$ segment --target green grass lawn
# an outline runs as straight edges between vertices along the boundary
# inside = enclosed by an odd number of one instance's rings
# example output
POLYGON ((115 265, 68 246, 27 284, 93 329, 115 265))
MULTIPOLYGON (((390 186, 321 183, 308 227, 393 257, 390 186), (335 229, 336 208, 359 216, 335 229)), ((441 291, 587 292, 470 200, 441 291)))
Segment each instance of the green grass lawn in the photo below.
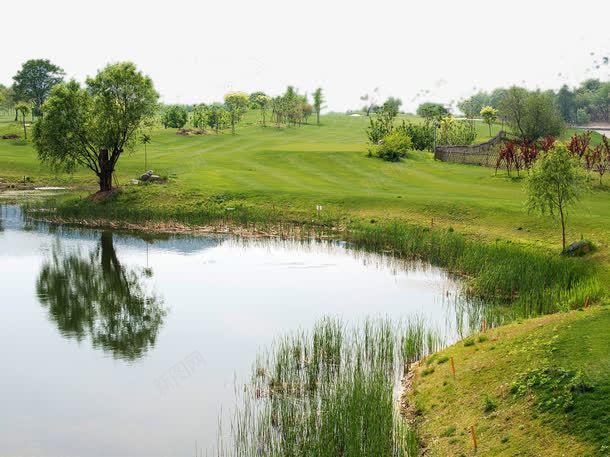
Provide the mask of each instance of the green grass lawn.
MULTIPOLYGON (((323 126, 308 125, 288 128, 260 127, 255 114, 251 113, 238 127, 236 136, 226 133, 186 137, 177 135, 174 129, 155 129, 148 150, 148 168, 171 179, 166 186, 126 186, 125 191, 114 203, 115 207, 127 206, 133 214, 153 209, 170 217, 176 210, 196 212, 205 202, 214 201, 228 207, 271 207, 306 218, 315 212, 315 204, 323 205, 323 212, 366 218, 398 218, 422 224, 440 224, 493 240, 499 237, 558 249, 560 242, 556 221, 527 214, 524 208, 523 184, 519 179, 509 179, 500 171, 496 177, 493 169, 464 165, 435 162, 430 153, 414 152, 409 159, 399 163, 389 163, 366 156, 365 131, 367 119, 336 114, 322 117, 323 126)), ((73 175, 53 172, 39 163, 31 144, 21 141, 0 140, 0 180, 18 180, 26 174, 36 183, 51 183, 69 184, 95 190, 95 175, 81 169, 73 175)), ((605 256, 610 236, 610 186, 595 186, 569 215, 568 227, 569 239, 591 238, 600 248, 598 255, 605 256)), ((141 145, 135 152, 121 157, 115 179, 122 185, 144 172, 144 154, 141 145)), ((5 117, 0 126, 0 135, 20 129, 5 117)), ((480 123, 479 128, 486 133, 487 126, 480 123)))
POLYGON ((483 336, 472 337, 455 345, 428 358, 417 368, 411 392, 406 396, 418 417, 419 431, 430 456, 444 456, 475 455, 470 430, 474 426, 478 437, 478 456, 594 456, 607 457, 610 453, 610 345, 610 309, 606 307, 542 317, 494 329, 483 336), (524 377, 531 376, 534 370, 545 370, 545 381, 518 393, 513 386, 522 385, 524 377), (572 404, 568 407, 543 405, 544 400, 571 397, 572 404), (565 380, 577 376, 585 387, 570 390, 565 380), (450 356, 455 360, 456 376, 454 380, 450 367, 450 356))

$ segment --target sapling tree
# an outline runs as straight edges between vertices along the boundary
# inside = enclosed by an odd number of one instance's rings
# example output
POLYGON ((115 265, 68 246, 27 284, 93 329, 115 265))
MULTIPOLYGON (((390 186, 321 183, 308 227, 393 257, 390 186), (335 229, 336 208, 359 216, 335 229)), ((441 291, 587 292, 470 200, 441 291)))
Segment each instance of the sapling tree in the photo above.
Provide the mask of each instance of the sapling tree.
POLYGON ((526 183, 527 206, 530 211, 535 211, 553 216, 559 216, 562 233, 562 246, 564 252, 566 248, 566 209, 578 201, 586 186, 582 169, 579 163, 564 145, 559 143, 540 157, 532 168, 526 183))
POLYGON ((266 126, 266 114, 268 109, 270 108, 272 99, 268 96, 262 92, 256 92, 250 95, 250 102, 251 106, 255 109, 259 109, 261 113, 261 118, 263 128, 266 126))
POLYGON ((151 143, 151 139, 150 135, 146 134, 142 134, 140 138, 140 143, 144 145, 145 165, 144 169, 147 170, 147 145, 151 143))
POLYGON ((20 102, 15 105, 16 112, 20 114, 22 119, 22 123, 24 134, 24 139, 28 140, 27 139, 27 134, 26 119, 28 115, 30 112, 30 107, 27 103, 23 102, 20 102))
POLYGON ((498 111, 492 107, 488 105, 488 106, 483 107, 480 112, 480 114, 483 120, 487 125, 488 123, 489 133, 490 138, 492 134, 491 132, 491 128, 492 124, 496 122, 497 118, 497 115, 498 111))
POLYGON ((225 95, 224 99, 226 108, 230 116, 232 134, 235 134, 235 125, 247 111, 249 102, 249 98, 247 94, 242 92, 236 92, 225 95))
POLYGON ((87 167, 95 173, 99 180, 99 191, 108 191, 112 189, 112 176, 118 161, 125 151, 132 150, 138 139, 138 133, 151 122, 157 110, 158 93, 155 91, 152 80, 138 71, 132 63, 127 62, 108 65, 93 78, 87 78, 85 89, 76 80, 55 86, 43 107, 44 115, 34 125, 33 136, 34 144, 40 159, 54 167, 70 171, 79 166, 87 167))
POLYGON ((201 104, 194 107, 192 114, 191 122, 194 127, 199 129, 204 130, 207 125, 208 121, 208 114, 207 105, 201 104))
POLYGON ((316 114, 316 121, 317 125, 320 125, 320 115, 321 111, 324 107, 323 105, 325 101, 323 93, 322 88, 317 88, 313 94, 313 109, 316 114))

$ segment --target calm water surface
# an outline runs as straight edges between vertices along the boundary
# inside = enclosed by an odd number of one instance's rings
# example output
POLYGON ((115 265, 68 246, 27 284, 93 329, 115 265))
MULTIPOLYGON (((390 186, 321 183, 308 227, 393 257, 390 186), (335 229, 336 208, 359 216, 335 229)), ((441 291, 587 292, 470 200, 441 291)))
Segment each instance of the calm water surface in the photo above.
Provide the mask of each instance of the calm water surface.
POLYGON ((0 413, 0 456, 193 456, 195 447, 213 449, 220 414, 233 406, 235 379, 246 378, 259 348, 269 345, 273 339, 292 330, 308 329, 323 315, 339 316, 347 323, 362 321, 366 316, 387 316, 397 320, 417 313, 453 339, 459 327, 459 285, 441 270, 350 250, 340 243, 251 240, 217 236, 188 237, 180 236, 159 237, 51 226, 26 221, 19 206, 0 206, 0 413))

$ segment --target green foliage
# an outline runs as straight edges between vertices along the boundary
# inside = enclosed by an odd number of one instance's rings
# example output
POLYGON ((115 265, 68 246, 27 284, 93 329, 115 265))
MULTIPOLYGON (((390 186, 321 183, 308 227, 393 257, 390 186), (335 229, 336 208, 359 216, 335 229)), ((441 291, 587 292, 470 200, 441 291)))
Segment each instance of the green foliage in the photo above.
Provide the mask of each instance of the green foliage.
MULTIPOLYGON (((467 239, 460 233, 413 226, 395 222, 386 224, 362 224, 350 231, 346 239, 359 246, 374 250, 390 251, 398 257, 426 261, 473 279, 468 282, 468 290, 475 296, 501 302, 511 301, 512 307, 506 310, 517 315, 530 316, 559 310, 582 304, 587 295, 592 300, 601 295, 600 284, 595 279, 594 266, 585 262, 577 262, 572 258, 567 258, 506 243, 490 245, 467 239)), ((488 319, 489 325, 494 324, 488 319)))
POLYGON ((162 114, 161 121, 164 128, 183 128, 186 124, 188 120, 188 111, 184 106, 180 105, 171 105, 166 108, 162 114))
MULTIPOLYGON (((369 119, 369 125, 366 131, 369 143, 372 145, 379 145, 384 138, 393 130, 393 118, 387 113, 381 112, 369 119)), ((371 149, 369 149, 369 153, 371 154, 371 149)))
POLYGON ((507 90, 499 88, 490 93, 484 92, 479 92, 464 100, 458 103, 458 107, 464 114, 468 118, 472 119, 480 115, 480 111, 486 106, 490 106, 497 109, 501 101, 504 97, 507 90))
POLYGON ((403 158, 407 157, 407 153, 412 149, 412 142, 410 136, 401 129, 393 129, 391 132, 384 136, 382 142, 376 147, 375 152, 377 156, 387 161, 396 162, 403 158))
POLYGON ((232 133, 235 134, 235 125, 242 117, 247 111, 249 103, 249 98, 247 94, 243 92, 235 92, 224 95, 224 100, 226 109, 229 114, 230 118, 232 133))
POLYGON ((440 365, 445 363, 449 361, 449 356, 443 355, 438 358, 437 363, 438 364, 440 365))
POLYGON ((398 373, 402 373, 405 360, 399 344, 400 338, 417 339, 423 353, 411 355, 420 359, 427 352, 425 340, 427 334, 423 321, 409 322, 407 328, 393 325, 385 320, 367 320, 360 327, 348 329, 339 321, 326 318, 318 322, 311 333, 299 333, 283 338, 275 344, 273 351, 259 356, 250 382, 240 389, 244 394, 231 425, 232 436, 231 449, 220 455, 267 456, 302 456, 335 457, 341 455, 356 457, 382 456, 391 457, 415 457, 418 453, 418 444, 414 433, 399 414, 396 408, 394 395, 398 373))
POLYGON ((199 129, 204 130, 208 123, 208 107, 203 104, 195 106, 192 112, 191 117, 191 122, 194 127, 199 129))
POLYGON ((422 151, 427 150, 432 150, 434 141, 434 127, 431 122, 417 123, 407 121, 403 121, 397 129, 401 129, 408 135, 409 135, 412 141, 412 145, 413 149, 422 151))
POLYGON ((491 138, 491 125, 496 122, 497 118, 498 111, 492 107, 488 105, 481 109, 480 114, 484 122, 488 124, 489 128, 489 134, 491 138))
POLYGON ((444 145, 466 145, 471 144, 475 141, 477 134, 476 129, 473 123, 468 121, 461 121, 451 117, 445 117, 440 119, 438 136, 437 139, 437 144, 444 145))
POLYGON ((255 92, 249 95, 250 105, 253 109, 259 109, 261 113, 262 126, 266 126, 266 112, 271 106, 272 99, 263 92, 255 92))
POLYGON ((278 127, 282 124, 291 125, 301 125, 302 122, 306 122, 307 118, 311 113, 314 108, 307 101, 307 97, 299 94, 292 86, 288 86, 286 92, 281 96, 275 97, 272 101, 272 115, 275 119, 276 126, 278 127))
POLYGON ((565 224, 566 210, 578 200, 586 188, 585 178, 581 166, 564 144, 558 143, 551 150, 540 157, 532 168, 526 182, 527 206, 530 211, 537 211, 542 214, 559 215, 562 228, 563 249, 566 249, 565 224))
POLYGON ((585 125, 590 123, 591 122, 591 118, 589 114, 585 108, 578 108, 576 114, 576 122, 581 125, 585 125))
POLYGON ((313 98, 313 109, 316 114, 316 122, 318 126, 320 123, 320 115, 321 111, 324 107, 323 105, 325 101, 323 93, 322 88, 318 88, 314 91, 313 98))
POLYGON ((158 95, 153 86, 152 80, 138 71, 132 63, 109 64, 94 77, 86 80, 87 87, 83 88, 75 81, 55 86, 43 107, 45 115, 34 124, 34 144, 40 159, 54 167, 72 171, 77 166, 87 167, 98 176, 100 183, 100 190, 110 190, 112 186, 112 174, 121 155, 126 150, 132 149, 137 140, 139 131, 151 121, 156 113, 158 95))
POLYGON ((487 394, 484 398, 483 405, 483 411, 487 414, 488 414, 497 410, 497 401, 492 397, 488 395, 487 394))
POLYGON ((476 345, 475 344, 475 342, 473 338, 469 338, 465 340, 464 341, 463 343, 464 347, 468 347, 476 345))
POLYGON ((593 388, 585 382, 581 371, 567 370, 560 367, 544 367, 531 370, 522 374, 511 384, 511 392, 517 397, 521 397, 531 392, 536 394, 538 407, 542 410, 559 410, 568 411, 574 406, 575 398, 579 393, 587 392, 593 388))
POLYGON ((449 115, 449 111, 441 104, 437 103, 427 102, 426 103, 420 104, 416 112, 417 114, 427 120, 441 121, 440 119, 449 115))
POLYGON ((576 107, 576 98, 574 93, 570 91, 567 85, 563 85, 559 91, 557 95, 557 101, 561 114, 563 118, 566 122, 574 122, 577 116, 576 107))
POLYGON ((590 79, 583 82, 574 92, 576 107, 585 111, 589 116, 591 121, 610 122, 610 81, 602 82, 596 79, 590 79))
POLYGON ((500 105, 500 112, 515 134, 519 136, 524 142, 531 143, 541 138, 548 137, 556 137, 560 136, 565 126, 554 96, 553 92, 529 92, 525 89, 513 86, 507 92, 500 105))
POLYGON ((22 123, 24 134, 24 139, 27 139, 27 134, 26 119, 30 112, 30 106, 28 103, 24 102, 18 102, 15 106, 15 110, 21 115, 22 123))
POLYGON ((388 113, 393 117, 396 117, 399 113, 402 102, 399 98, 391 97, 389 97, 384 103, 381 108, 384 111, 388 113))
POLYGON ((18 73, 13 77, 14 85, 15 99, 21 101, 28 101, 32 103, 34 115, 38 116, 41 112, 41 108, 43 103, 50 93, 53 87, 63 81, 64 72, 62 68, 52 63, 47 59, 33 59, 24 63, 18 73))
POLYGON ((222 105, 214 104, 207 107, 206 111, 207 119, 207 125, 211 128, 217 133, 228 125, 231 119, 230 115, 222 105))

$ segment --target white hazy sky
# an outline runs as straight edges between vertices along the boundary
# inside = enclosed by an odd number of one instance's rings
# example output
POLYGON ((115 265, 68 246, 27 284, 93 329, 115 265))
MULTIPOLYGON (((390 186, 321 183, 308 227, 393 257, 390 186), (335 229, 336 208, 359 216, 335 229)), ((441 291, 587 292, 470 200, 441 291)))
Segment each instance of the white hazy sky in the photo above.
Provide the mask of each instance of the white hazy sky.
POLYGON ((551 1, 531 0, 510 0, 502 2, 471 0, 340 1, 336 0, 239 0, 225 1, 183 0, 178 2, 129 0, 29 0, 26 5, 21 2, 2 2, 2 30, 3 40, 0 62, 0 82, 8 83, 25 59, 45 57, 64 68, 68 76, 81 81, 109 62, 130 60, 152 77, 163 101, 187 103, 219 101, 226 92, 262 90, 275 96, 291 84, 303 92, 312 92, 318 85, 325 89, 329 110, 341 110, 360 107, 359 96, 379 86, 381 98, 390 95, 401 97, 405 110, 412 110, 422 101, 452 102, 479 90, 518 84, 533 88, 558 88, 564 83, 573 85, 588 77, 609 78, 610 66, 602 63, 603 56, 610 56, 610 0, 551 1))

